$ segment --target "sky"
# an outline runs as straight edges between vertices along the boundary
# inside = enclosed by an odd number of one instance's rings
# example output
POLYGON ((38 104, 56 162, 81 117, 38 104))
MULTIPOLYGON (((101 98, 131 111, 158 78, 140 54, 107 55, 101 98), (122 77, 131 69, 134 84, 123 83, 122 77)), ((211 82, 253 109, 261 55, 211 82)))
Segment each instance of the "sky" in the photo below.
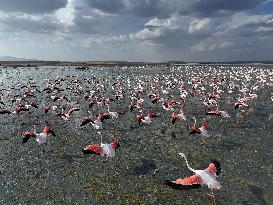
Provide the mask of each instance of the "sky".
POLYGON ((45 0, 0 0, 0 56, 9 56, 45 60, 67 60, 72 61, 95 60, 149 61, 159 62, 176 60, 185 61, 202 61, 273 60, 273 0, 45 0))

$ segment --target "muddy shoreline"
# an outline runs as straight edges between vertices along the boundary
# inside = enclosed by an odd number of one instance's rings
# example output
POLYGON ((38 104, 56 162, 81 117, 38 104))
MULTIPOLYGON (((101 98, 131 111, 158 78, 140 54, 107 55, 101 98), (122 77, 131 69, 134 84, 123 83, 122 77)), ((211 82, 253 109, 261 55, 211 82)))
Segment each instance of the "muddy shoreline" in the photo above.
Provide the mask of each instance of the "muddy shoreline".
MULTIPOLYGON (((216 159, 221 162, 222 171, 219 177, 223 189, 215 191, 216 199, 216 204, 273 204, 273 139, 273 120, 269 116, 273 113, 271 97, 273 92, 273 86, 267 85, 257 91, 258 97, 245 110, 249 111, 248 115, 238 122, 238 111, 223 98, 222 107, 228 110, 231 116, 228 120, 215 117, 207 118, 211 136, 205 139, 194 135, 189 136, 189 131, 185 122, 179 121, 176 125, 172 125, 169 117, 172 112, 162 111, 160 105, 150 105, 146 108, 158 112, 163 114, 149 125, 138 125, 133 114, 127 112, 120 118, 115 121, 109 120, 104 123, 103 138, 107 141, 117 137, 121 146, 114 159, 97 156, 84 156, 81 151, 86 145, 99 142, 99 137, 91 126, 79 127, 81 120, 87 115, 88 105, 83 98, 85 91, 93 87, 93 84, 86 84, 86 80, 95 76, 101 79, 105 78, 110 81, 120 75, 125 80, 130 78, 133 85, 140 78, 145 80, 153 79, 155 75, 166 76, 183 76, 185 83, 200 70, 208 70, 207 66, 203 65, 186 68, 172 69, 163 66, 148 68, 129 69, 122 67, 92 67, 87 70, 77 70, 75 66, 40 66, 36 67, 11 68, 1 66, 1 87, 5 104, 10 108, 15 107, 10 101, 12 96, 20 92, 20 88, 11 89, 14 84, 28 85, 32 81, 41 91, 45 86, 46 79, 54 79, 58 77, 64 79, 59 86, 63 88, 73 85, 73 81, 79 79, 82 83, 82 92, 78 94, 69 93, 66 89, 63 94, 68 96, 69 101, 65 103, 66 107, 80 105, 81 110, 65 122, 59 117, 51 113, 45 115, 42 109, 33 110, 29 113, 22 113, 13 118, 7 115, 0 115, 0 177, 1 181, 0 196, 0 204, 212 204, 211 198, 207 195, 209 191, 206 187, 190 190, 176 190, 164 184, 164 181, 192 175, 183 160, 177 153, 182 151, 187 154, 192 166, 201 169, 206 168, 211 159, 216 159), (57 137, 49 136, 47 144, 39 145, 33 140, 23 146, 21 143, 23 132, 32 128, 35 123, 38 130, 42 129, 45 121, 48 121, 56 132, 57 137)), ((202 105, 195 103, 197 98, 186 102, 187 114, 196 116, 199 123, 204 117, 204 113, 209 110, 202 105)), ((45 93, 36 93, 35 99, 39 106, 51 102, 45 93)), ((126 96, 121 103, 115 103, 111 108, 115 110, 126 110, 130 100, 126 96)), ((212 69, 217 69, 219 76, 236 66, 215 66, 211 65, 212 69)), ((273 69, 272 65, 262 66, 246 66, 266 73, 273 69)), ((244 78, 239 76, 238 84, 244 82, 244 78)), ((239 67, 235 70, 247 69, 239 67)), ((255 80, 248 82, 255 84, 255 80)))

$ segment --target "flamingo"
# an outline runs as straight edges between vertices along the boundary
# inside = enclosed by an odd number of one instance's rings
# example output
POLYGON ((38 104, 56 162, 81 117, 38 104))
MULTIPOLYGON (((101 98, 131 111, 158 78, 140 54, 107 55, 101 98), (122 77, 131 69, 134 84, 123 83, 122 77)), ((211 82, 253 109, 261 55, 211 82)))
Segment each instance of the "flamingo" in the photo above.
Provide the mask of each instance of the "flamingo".
POLYGON ((98 118, 94 121, 89 117, 88 117, 84 118, 84 119, 80 125, 81 127, 85 125, 90 123, 94 128, 95 130, 99 130, 102 129, 102 121, 99 119, 98 118))
POLYGON ((210 111, 205 114, 206 115, 210 115, 221 116, 225 118, 229 118, 231 116, 226 112, 228 111, 221 111, 217 109, 218 110, 212 111, 210 111))
POLYGON ((58 113, 57 112, 57 116, 59 116, 66 121, 70 118, 70 116, 73 112, 81 110, 78 108, 72 108, 70 109, 65 113, 64 112, 58 113))
POLYGON ((115 139, 113 139, 111 143, 102 143, 102 138, 101 136, 101 141, 100 145, 89 145, 82 150, 83 153, 86 154, 94 154, 94 153, 102 156, 111 157, 111 158, 115 157, 116 148, 117 150, 120 146, 119 142, 115 139))
POLYGON ((80 125, 81 126, 83 126, 90 123, 94 128, 95 130, 99 130, 102 129, 102 123, 105 119, 109 119, 110 118, 110 114, 108 112, 104 112, 100 114, 99 114, 96 119, 97 120, 92 120, 91 117, 87 117, 85 118, 84 119, 80 125))
POLYGON ((116 119, 120 116, 124 114, 124 112, 114 112, 110 111, 109 106, 108 104, 107 106, 108 108, 108 112, 111 117, 111 118, 116 119))
POLYGON ((27 104, 26 103, 25 108, 28 109, 31 107, 38 108, 38 107, 37 103, 33 102, 29 103, 31 104, 27 104))
POLYGON ((173 106, 179 103, 175 102, 174 102, 170 100, 165 101, 162 105, 162 108, 168 111, 173 111, 173 106))
POLYGON ((202 136, 209 137, 208 130, 207 126, 205 122, 203 122, 201 127, 199 129, 196 125, 196 119, 194 116, 193 118, 195 121, 194 126, 193 124, 192 129, 190 133, 189 132, 190 136, 192 134, 198 134, 202 136))
POLYGON ((34 124, 34 131, 28 131, 24 133, 22 144, 26 143, 30 138, 35 138, 38 144, 42 144, 47 142, 46 141, 48 134, 50 134, 50 132, 53 136, 57 136, 55 134, 50 128, 48 124, 47 122, 42 132, 37 134, 36 130, 36 126, 34 124))
POLYGON ((45 105, 41 108, 45 111, 45 115, 50 109, 50 106, 46 105, 45 105))
POLYGON ((188 186, 201 185, 201 186, 206 185, 211 191, 213 195, 213 189, 221 189, 221 185, 219 181, 217 179, 218 175, 221 173, 221 169, 219 161, 213 160, 211 162, 206 169, 202 170, 196 170, 191 167, 190 166, 187 159, 185 154, 183 153, 179 153, 179 155, 183 157, 185 159, 188 169, 195 173, 195 174, 189 177, 183 178, 184 179, 179 178, 173 181, 170 181, 171 183, 180 185, 184 186, 188 186))
POLYGON ((137 109, 137 105, 131 102, 128 107, 131 113, 132 113, 132 112, 136 107, 137 109))
POLYGON ((186 113, 184 112, 182 112, 178 114, 173 113, 171 116, 172 120, 172 124, 173 124, 177 121, 181 119, 185 120, 184 121, 188 120, 186 118, 186 113))
POLYGON ((136 117, 137 121, 138 119, 139 124, 142 122, 146 124, 150 124, 151 123, 153 118, 155 117, 159 117, 156 115, 155 115, 151 112, 150 111, 147 115, 147 116, 144 117, 142 114, 138 114, 136 117))
POLYGON ((247 97, 239 99, 238 99, 236 103, 235 101, 235 109, 237 109, 242 106, 246 106, 247 107, 248 106, 247 102, 251 100, 253 98, 249 97, 245 98, 247 97))
POLYGON ((54 101, 52 102, 56 102, 58 100, 64 100, 68 101, 67 97, 65 96, 60 96, 62 97, 56 96, 50 96, 50 98, 54 101))

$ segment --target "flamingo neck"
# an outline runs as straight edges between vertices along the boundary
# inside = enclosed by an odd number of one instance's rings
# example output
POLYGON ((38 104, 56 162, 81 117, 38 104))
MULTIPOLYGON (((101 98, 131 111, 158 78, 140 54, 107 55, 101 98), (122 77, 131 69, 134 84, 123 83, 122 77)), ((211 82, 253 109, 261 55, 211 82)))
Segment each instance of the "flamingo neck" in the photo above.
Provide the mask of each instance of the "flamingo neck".
POLYGON ((185 159, 187 167, 189 167, 187 168, 193 172, 195 172, 195 170, 191 167, 190 166, 187 159, 185 155, 183 155, 181 156, 185 159))

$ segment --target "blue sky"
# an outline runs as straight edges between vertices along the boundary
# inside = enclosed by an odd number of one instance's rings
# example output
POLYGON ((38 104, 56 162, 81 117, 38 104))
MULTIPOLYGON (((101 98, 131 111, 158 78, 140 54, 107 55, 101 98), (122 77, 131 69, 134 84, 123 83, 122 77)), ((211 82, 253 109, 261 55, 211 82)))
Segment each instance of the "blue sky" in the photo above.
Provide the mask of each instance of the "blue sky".
POLYGON ((167 0, 45 0, 0 0, 0 56, 10 56, 48 60, 117 60, 140 61, 163 61, 174 60, 197 61, 221 61, 244 60, 273 60, 273 0, 267 0, 167 0))

